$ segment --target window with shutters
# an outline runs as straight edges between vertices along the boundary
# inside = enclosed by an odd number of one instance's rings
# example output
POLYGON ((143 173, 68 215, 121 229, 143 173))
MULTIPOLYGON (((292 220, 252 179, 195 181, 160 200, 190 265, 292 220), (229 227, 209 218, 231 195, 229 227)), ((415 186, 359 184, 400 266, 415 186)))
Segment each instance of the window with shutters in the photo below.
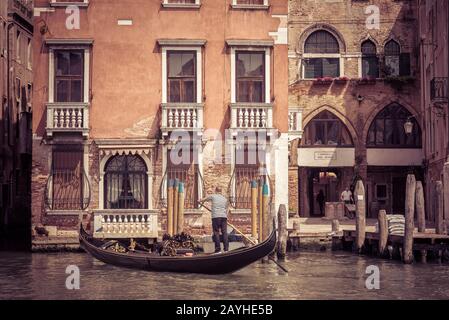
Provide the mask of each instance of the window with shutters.
POLYGON ((327 77, 335 78, 340 76, 340 50, 338 40, 329 32, 324 30, 320 30, 312 33, 305 42, 304 48, 303 71, 303 78, 308 79, 327 77))

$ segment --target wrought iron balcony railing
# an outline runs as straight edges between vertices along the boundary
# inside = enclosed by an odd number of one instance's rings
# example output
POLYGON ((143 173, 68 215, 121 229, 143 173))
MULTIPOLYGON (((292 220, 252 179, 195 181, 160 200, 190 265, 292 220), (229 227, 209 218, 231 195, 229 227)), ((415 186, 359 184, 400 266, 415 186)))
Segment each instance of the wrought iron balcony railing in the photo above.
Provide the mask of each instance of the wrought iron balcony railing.
POLYGON ((269 103, 234 103, 230 105, 231 111, 231 129, 250 129, 254 130, 269 129, 273 128, 273 105, 269 103))
POLYGON ((89 132, 89 103, 47 103, 47 126, 46 128, 48 136, 52 136, 54 132, 79 132, 83 134, 83 136, 87 136, 89 132))
POLYGON ((431 80, 431 84, 430 88, 431 92, 431 100, 435 102, 447 102, 449 94, 448 77, 436 77, 431 80))
POLYGON ((162 115, 162 119, 161 128, 164 135, 168 135, 168 132, 176 130, 201 131, 203 130, 203 110, 204 104, 198 103, 161 103, 162 115))

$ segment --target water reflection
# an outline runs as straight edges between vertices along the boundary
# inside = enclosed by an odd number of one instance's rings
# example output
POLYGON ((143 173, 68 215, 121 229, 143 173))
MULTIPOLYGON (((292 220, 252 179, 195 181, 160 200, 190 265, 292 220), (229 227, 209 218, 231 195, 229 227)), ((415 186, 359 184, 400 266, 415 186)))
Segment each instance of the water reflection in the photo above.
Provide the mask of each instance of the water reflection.
POLYGON ((104 264, 85 254, 37 254, 9 253, 1 252, 0 257, 0 299, 188 299, 449 299, 449 266, 437 264, 417 264, 410 266, 394 261, 380 260, 343 253, 306 252, 289 256, 285 263, 290 272, 286 275, 272 263, 256 263, 231 275, 205 275, 154 273, 119 268, 104 264), (81 272, 81 289, 72 291, 65 288, 66 275, 65 270, 68 265, 77 265, 81 272), (381 290, 366 290, 365 285, 366 276, 365 271, 368 265, 378 265, 381 277, 381 290))

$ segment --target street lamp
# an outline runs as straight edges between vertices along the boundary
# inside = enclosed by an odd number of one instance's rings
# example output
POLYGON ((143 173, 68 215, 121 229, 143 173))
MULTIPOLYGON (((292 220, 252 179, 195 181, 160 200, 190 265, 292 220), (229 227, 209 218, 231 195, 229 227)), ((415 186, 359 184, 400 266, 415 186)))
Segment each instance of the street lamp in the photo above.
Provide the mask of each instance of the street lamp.
POLYGON ((414 125, 412 121, 411 120, 412 117, 409 117, 404 124, 404 129, 406 134, 409 135, 412 133, 413 129, 413 125, 414 125))

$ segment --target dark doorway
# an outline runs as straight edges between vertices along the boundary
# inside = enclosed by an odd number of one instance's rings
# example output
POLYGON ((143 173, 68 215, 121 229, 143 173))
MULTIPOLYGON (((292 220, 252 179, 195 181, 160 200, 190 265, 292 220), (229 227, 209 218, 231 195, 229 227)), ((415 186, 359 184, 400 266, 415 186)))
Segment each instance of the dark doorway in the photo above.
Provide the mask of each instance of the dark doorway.
POLYGON ((320 191, 324 192, 324 202, 338 202, 338 188, 340 173, 339 169, 319 168, 316 169, 310 169, 309 173, 308 190, 310 210, 310 217, 317 217, 324 216, 325 214, 323 205, 323 210, 320 209, 319 200, 318 202, 320 191))
POLYGON ((392 182, 392 204, 393 214, 400 214, 404 215, 405 213, 405 204, 406 182, 406 177, 393 177, 392 182))

